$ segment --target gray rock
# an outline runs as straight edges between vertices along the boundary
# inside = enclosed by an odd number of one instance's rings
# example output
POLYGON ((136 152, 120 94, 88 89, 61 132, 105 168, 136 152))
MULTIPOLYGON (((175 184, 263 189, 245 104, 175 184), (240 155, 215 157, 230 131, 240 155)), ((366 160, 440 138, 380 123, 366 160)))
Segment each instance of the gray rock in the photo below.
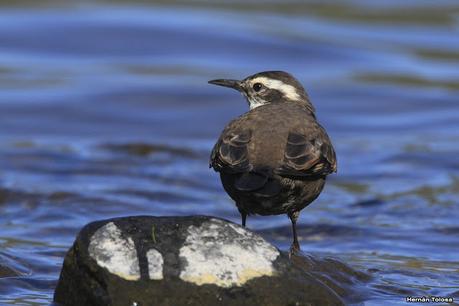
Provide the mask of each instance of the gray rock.
POLYGON ((18 262, 12 258, 6 255, 0 254, 0 278, 4 278, 21 276, 27 273, 27 269, 18 262))
POLYGON ((66 256, 54 297, 55 302, 65 305, 202 305, 343 305, 342 301, 336 293, 301 267, 293 263, 286 254, 281 252, 258 235, 233 223, 219 219, 201 216, 183 217, 152 217, 140 216, 107 220, 91 223, 83 228, 66 256))
POLYGON ((10 267, 7 266, 0 263, 0 278, 13 277, 22 275, 20 273, 10 267))

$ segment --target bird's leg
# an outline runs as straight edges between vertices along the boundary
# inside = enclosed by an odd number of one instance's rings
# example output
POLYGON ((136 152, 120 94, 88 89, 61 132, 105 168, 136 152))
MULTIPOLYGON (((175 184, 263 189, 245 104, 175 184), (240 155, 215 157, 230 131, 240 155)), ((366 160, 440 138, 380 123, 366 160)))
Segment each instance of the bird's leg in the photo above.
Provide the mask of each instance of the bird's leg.
POLYGON ((242 226, 245 228, 246 227, 246 223, 247 213, 241 210, 239 210, 241 217, 242 222, 242 226))
POLYGON ((300 247, 297 236, 296 225, 297 220, 299 216, 299 211, 295 211, 293 212, 289 212, 288 215, 290 219, 292 224, 293 242, 290 249, 290 253, 294 253, 298 251, 300 251, 300 247))

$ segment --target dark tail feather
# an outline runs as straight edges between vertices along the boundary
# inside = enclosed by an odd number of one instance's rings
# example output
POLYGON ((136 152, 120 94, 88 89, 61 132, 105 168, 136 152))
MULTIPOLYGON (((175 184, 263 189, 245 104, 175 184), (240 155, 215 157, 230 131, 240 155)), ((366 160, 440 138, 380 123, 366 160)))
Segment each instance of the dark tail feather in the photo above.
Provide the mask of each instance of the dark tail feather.
POLYGON ((235 184, 235 188, 240 191, 249 192, 253 192, 255 195, 263 197, 271 197, 277 195, 281 190, 281 186, 279 181, 272 178, 268 178, 268 176, 262 173, 254 172, 249 172, 243 174, 240 178, 236 180, 235 184))
POLYGON ((265 174, 261 173, 251 172, 247 172, 249 173, 244 173, 241 177, 236 180, 235 184, 235 188, 241 191, 253 191, 261 188, 265 185, 268 180, 268 178, 265 174))
POLYGON ((281 190, 281 186, 279 181, 275 179, 268 179, 267 183, 260 189, 256 190, 254 194, 261 197, 272 197, 278 194, 281 190))

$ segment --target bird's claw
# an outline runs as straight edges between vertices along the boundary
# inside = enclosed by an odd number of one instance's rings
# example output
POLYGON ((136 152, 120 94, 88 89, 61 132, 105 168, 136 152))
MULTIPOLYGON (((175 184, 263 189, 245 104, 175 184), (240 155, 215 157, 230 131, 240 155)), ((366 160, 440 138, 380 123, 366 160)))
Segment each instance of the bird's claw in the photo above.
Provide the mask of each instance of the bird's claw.
POLYGON ((298 255, 301 251, 299 243, 297 242, 295 243, 294 241, 291 246, 289 252, 289 256, 291 259, 292 255, 298 255))

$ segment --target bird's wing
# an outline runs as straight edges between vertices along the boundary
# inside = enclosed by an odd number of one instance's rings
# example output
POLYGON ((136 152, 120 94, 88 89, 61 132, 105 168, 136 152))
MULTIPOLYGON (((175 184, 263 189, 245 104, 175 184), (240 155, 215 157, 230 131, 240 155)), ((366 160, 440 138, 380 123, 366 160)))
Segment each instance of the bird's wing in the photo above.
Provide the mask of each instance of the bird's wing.
POLYGON ((247 147, 251 139, 251 131, 235 131, 230 129, 224 132, 214 147, 211 154, 210 165, 215 171, 236 174, 240 174, 234 183, 234 187, 238 190, 244 192, 255 192, 258 196, 265 197, 270 197, 278 194, 281 188, 280 183, 272 179, 266 169, 255 169, 250 162, 247 147))
POLYGON ((210 159, 210 167, 214 168, 214 171, 230 173, 241 173, 250 171, 252 167, 249 161, 248 151, 247 147, 251 139, 251 130, 239 130, 227 129, 222 134, 222 135, 213 148, 210 159))
POLYGON ((331 142, 323 128, 319 126, 313 133, 306 134, 295 132, 290 132, 288 136, 287 142, 284 153, 284 158, 281 166, 274 170, 276 174, 286 177, 305 177, 324 176, 337 171, 337 167, 336 156, 331 142))

